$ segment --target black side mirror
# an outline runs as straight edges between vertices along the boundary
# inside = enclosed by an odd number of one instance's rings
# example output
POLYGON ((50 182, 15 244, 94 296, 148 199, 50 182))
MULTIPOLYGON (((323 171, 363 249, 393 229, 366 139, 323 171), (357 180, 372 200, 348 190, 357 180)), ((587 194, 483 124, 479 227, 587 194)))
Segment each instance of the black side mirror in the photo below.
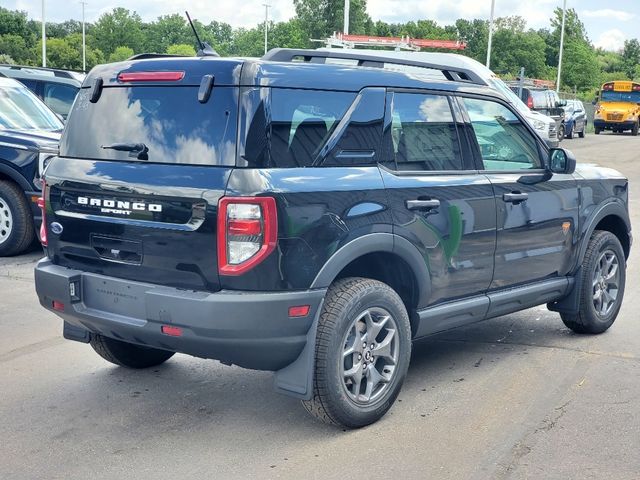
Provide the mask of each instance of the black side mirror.
POLYGON ((549 161, 548 168, 552 173, 563 174, 571 174, 575 172, 576 166, 576 159, 574 155, 571 151, 560 148, 554 148, 549 151, 549 161))

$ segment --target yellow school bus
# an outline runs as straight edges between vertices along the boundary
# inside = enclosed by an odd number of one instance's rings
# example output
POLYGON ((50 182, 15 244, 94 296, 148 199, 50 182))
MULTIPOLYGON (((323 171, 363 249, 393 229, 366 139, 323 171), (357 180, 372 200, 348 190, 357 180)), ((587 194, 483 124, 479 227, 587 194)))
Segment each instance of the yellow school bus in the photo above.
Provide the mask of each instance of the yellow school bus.
POLYGON ((630 130, 634 136, 638 135, 640 123, 640 83, 628 81, 614 81, 603 84, 601 90, 598 103, 596 109, 594 120, 595 133, 598 134, 604 130, 611 130, 617 133, 630 130))

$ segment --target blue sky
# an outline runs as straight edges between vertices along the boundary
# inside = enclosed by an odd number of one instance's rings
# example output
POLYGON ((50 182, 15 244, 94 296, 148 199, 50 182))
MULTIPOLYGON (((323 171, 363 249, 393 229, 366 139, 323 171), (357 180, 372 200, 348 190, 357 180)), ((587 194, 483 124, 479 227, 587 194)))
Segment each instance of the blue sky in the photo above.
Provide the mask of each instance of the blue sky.
MULTIPOLYGON (((264 3, 271 3, 271 18, 277 21, 285 20, 294 15, 293 0, 88 0, 86 15, 88 21, 93 21, 106 11, 119 6, 137 11, 147 22, 160 15, 183 12, 187 8, 193 17, 206 22, 213 20, 228 22, 235 26, 252 27, 264 19, 264 3)), ((575 8, 586 27, 589 37, 595 45, 611 50, 620 49, 625 39, 640 37, 640 0, 618 0, 614 3, 600 0, 567 0, 567 8, 575 8)), ((368 0, 368 10, 373 19, 396 22, 431 18, 441 24, 450 23, 458 18, 489 18, 491 0, 368 0)), ((530 27, 537 28, 548 26, 553 9, 562 5, 562 0, 496 0, 496 16, 520 15, 526 19, 530 27)), ((61 21, 72 18, 80 19, 82 11, 78 0, 45 0, 48 21, 61 21)), ((32 18, 41 19, 41 0, 0 0, 0 6, 27 11, 32 18)))

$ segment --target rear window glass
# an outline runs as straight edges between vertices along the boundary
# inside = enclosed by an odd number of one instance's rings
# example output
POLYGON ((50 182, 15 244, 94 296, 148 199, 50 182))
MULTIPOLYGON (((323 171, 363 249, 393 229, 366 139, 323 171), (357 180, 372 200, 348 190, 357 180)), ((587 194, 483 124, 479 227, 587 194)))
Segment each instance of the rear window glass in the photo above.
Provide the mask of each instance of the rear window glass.
POLYGON ((60 151, 62 156, 94 159, 137 160, 136 152, 120 151, 107 147, 119 144, 144 144, 148 149, 148 162, 231 166, 235 164, 235 143, 237 116, 237 87, 215 87, 208 102, 203 104, 198 101, 198 87, 137 86, 104 88, 97 104, 89 101, 91 89, 81 89, 68 121, 61 143, 60 151))

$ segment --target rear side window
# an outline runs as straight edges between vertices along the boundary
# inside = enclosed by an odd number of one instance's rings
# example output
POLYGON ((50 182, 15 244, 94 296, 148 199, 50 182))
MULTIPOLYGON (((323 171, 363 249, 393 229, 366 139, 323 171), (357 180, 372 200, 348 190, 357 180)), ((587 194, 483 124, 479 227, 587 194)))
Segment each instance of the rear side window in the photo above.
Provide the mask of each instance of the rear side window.
POLYGON ((92 159, 106 159, 130 161, 138 159, 134 152, 120 151, 111 148, 116 144, 144 144, 148 149, 148 162, 231 166, 235 164, 235 152, 237 113, 237 87, 214 87, 210 99, 205 103, 198 102, 198 86, 137 86, 133 87, 105 87, 97 103, 90 103, 90 89, 81 89, 61 141, 60 151, 62 156, 92 159))
POLYGON ((398 169, 403 170, 418 171, 422 170, 431 171, 462 170, 462 156, 455 123, 448 98, 440 95, 413 93, 394 93, 389 96, 388 102, 391 102, 391 136, 393 144, 392 152, 398 169))
POLYGON ((56 113, 66 117, 70 110, 78 90, 77 88, 68 85, 45 82, 44 85, 43 98, 45 103, 56 113))

